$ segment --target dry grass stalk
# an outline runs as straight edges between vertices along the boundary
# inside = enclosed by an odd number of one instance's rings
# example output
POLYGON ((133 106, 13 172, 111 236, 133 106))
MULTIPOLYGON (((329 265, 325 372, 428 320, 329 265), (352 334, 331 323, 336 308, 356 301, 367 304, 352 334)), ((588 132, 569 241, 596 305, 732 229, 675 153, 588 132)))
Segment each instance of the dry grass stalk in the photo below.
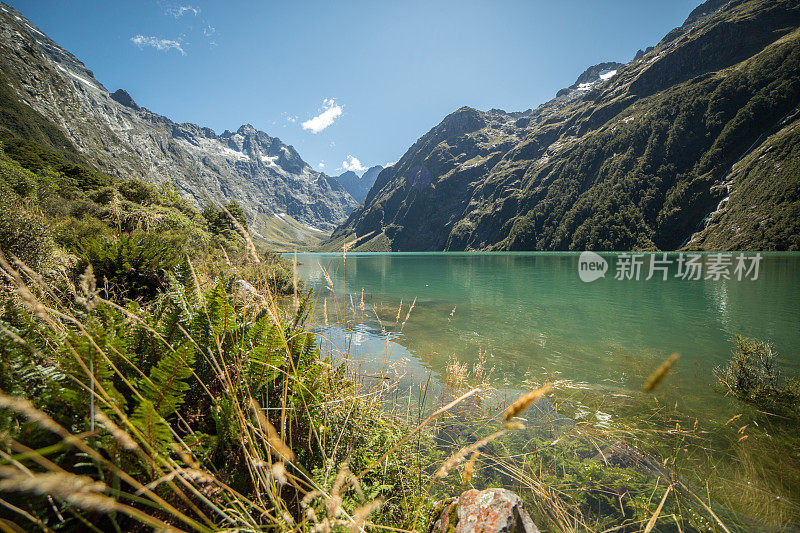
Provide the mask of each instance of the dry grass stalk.
POLYGON ((81 291, 81 295, 76 298, 76 302, 90 310, 95 308, 99 302, 96 280, 91 263, 89 263, 84 273, 79 276, 79 287, 81 291))
POLYGON ((294 459, 294 452, 289 448, 278 434, 274 426, 268 420, 264 414, 260 406, 256 400, 251 398, 251 407, 262 430, 267 436, 267 441, 271 449, 285 461, 290 462, 294 459))
POLYGON ((532 404, 541 398, 552 390, 552 384, 546 383, 541 387, 525 394, 512 403, 506 410, 503 415, 503 419, 507 422, 521 413, 532 404))
POLYGON ((207 484, 214 483, 216 480, 207 472, 193 468, 177 469, 153 481, 136 491, 135 495, 139 496, 143 494, 147 491, 151 491, 164 483, 170 482, 179 477, 196 483, 207 484))
POLYGON ((644 392, 651 392, 655 390, 659 387, 663 380, 680 357, 678 353, 672 353, 666 361, 659 366, 647 379, 643 387, 644 392))
POLYGON ((363 528, 369 515, 376 511, 382 506, 384 502, 382 498, 378 498, 354 510, 353 517, 353 523, 351 523, 349 527, 350 531, 355 533, 363 531, 363 528))
POLYGON ((247 245, 248 251, 252 256, 252 257, 256 264, 261 262, 260 257, 259 257, 254 244, 249 233, 241 224, 225 207, 226 206, 221 206, 222 210, 226 213, 234 225, 237 229, 243 236, 245 240, 247 245))
POLYGON ((334 284, 330 276, 325 268, 320 266, 321 269, 324 277, 328 286, 332 293, 333 291, 334 293, 334 284))
POLYGON ((89 477, 70 474, 65 472, 25 473, 11 467, 2 467, 0 471, 0 492, 26 492, 41 495, 50 495, 82 508, 102 512, 109 512, 115 509, 116 502, 113 498, 100 494, 107 488, 105 484, 89 477))
POLYGON ((649 520, 644 530, 644 533, 650 533, 655 525, 656 522, 660 514, 664 504, 672 488, 672 485, 669 485, 656 510, 649 520))
POLYGON ((297 263, 297 252, 295 251, 293 255, 292 269, 293 299, 295 308, 296 310, 299 304, 298 295, 298 286, 297 263))
POLYGON ((401 331, 402 331, 406 324, 415 306, 415 305, 417 298, 415 297, 410 307, 409 308, 404 320, 403 321, 401 325, 401 331))
POLYGON ((724 425, 726 426, 733 422, 742 416, 742 414, 737 414, 730 418, 724 425))
POLYGON ((280 485, 284 485, 288 482, 287 473, 285 466, 283 462, 277 462, 272 465, 271 472, 273 479, 280 485))
POLYGON ((98 410, 95 414, 95 419, 102 425, 103 425, 119 444, 123 448, 127 450, 136 450, 140 446, 133 440, 129 434, 121 429, 102 412, 98 410))
POLYGON ((344 461, 340 467, 336 477, 331 491, 331 495, 326 499, 326 506, 327 516, 330 518, 337 518, 342 512, 341 504, 342 502, 341 496, 342 490, 346 480, 350 477, 350 473, 347 461, 344 461))
POLYGON ((349 250, 359 242, 372 236, 377 232, 373 231, 369 233, 343 244, 343 258, 349 250))
POLYGON ((20 398, 8 396, 0 391, 0 407, 14 411, 22 415, 30 421, 36 423, 41 427, 59 435, 64 436, 64 429, 43 412, 35 408, 32 403, 27 400, 20 398))
POLYGON ((445 477, 451 469, 457 466, 470 454, 478 450, 490 442, 505 434, 509 430, 505 429, 501 429, 482 439, 472 444, 461 449, 454 454, 446 461, 442 465, 434 475, 434 479, 445 477))

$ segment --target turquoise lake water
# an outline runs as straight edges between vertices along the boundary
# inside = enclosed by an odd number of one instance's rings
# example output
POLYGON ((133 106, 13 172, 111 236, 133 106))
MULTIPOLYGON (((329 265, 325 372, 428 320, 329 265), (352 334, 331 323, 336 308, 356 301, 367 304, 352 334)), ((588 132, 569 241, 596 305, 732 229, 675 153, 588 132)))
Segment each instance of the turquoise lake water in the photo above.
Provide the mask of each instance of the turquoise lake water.
MULTIPOLYGON (((674 351, 682 355, 659 394, 681 400, 687 409, 705 416, 724 417, 737 410, 732 401, 711 390, 714 367, 723 363, 732 352, 731 336, 739 334, 772 342, 787 372, 800 372, 800 254, 762 254, 757 271, 736 271, 737 253, 721 259, 707 253, 696 259, 702 269, 699 280, 680 278, 679 254, 649 255, 633 259, 642 263, 639 279, 614 279, 618 268, 627 259, 617 254, 601 254, 609 266, 605 276, 588 283, 579 278, 579 254, 539 253, 390 253, 348 254, 345 259, 340 254, 298 254, 298 275, 317 291, 317 316, 320 321, 320 335, 328 349, 348 349, 368 365, 401 361, 405 381, 420 382, 427 378, 440 379, 451 355, 469 363, 485 352, 495 377, 510 388, 523 388, 525 379, 536 382, 555 377, 610 392, 640 391, 647 376, 674 351), (655 270, 652 279, 647 280, 653 258, 668 271, 655 270), (329 288, 323 268, 333 281, 334 291, 329 288), (718 263, 720 273, 714 274, 712 263, 718 263), (327 307, 328 327, 322 316, 327 307), (406 322, 409 305, 416 300, 406 322)), ((753 267, 754 257, 748 253, 741 264, 753 267)))

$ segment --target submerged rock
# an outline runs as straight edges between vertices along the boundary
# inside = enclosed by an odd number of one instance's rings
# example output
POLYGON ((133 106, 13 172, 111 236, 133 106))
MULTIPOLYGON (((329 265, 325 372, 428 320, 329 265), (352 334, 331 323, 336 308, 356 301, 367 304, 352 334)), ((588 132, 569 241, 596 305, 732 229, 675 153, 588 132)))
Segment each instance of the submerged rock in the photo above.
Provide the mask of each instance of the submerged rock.
POLYGON ((427 533, 471 533, 475 532, 490 533, 538 533, 539 529, 535 525, 528 514, 520 497, 508 490, 496 488, 480 491, 473 489, 464 492, 457 498, 451 498, 437 502, 434 507, 432 519, 427 533))

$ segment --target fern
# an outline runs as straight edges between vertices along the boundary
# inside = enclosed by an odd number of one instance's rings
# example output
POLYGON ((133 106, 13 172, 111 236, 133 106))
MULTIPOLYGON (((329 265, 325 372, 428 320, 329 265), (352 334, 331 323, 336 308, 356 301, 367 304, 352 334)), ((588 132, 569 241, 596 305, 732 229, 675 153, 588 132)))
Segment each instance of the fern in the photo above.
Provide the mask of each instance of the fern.
POLYGON ((122 392, 126 387, 114 368, 122 372, 128 370, 129 362, 135 362, 137 356, 129 351, 128 331, 118 313, 105 307, 103 320, 93 316, 87 323, 87 334, 79 331, 70 332, 56 353, 55 361, 61 373, 70 378, 52 383, 52 394, 62 402, 69 404, 74 414, 83 417, 91 416, 88 399, 91 391, 101 396, 100 389, 104 390, 110 400, 124 411, 128 402, 126 395, 122 392))
POLYGON ((144 440, 161 453, 165 454, 169 453, 172 442, 172 436, 169 425, 157 411, 152 402, 148 400, 142 400, 137 406, 130 418, 131 422, 142 434, 144 440))
POLYGON ((184 381, 191 376, 195 357, 195 349, 187 344, 178 349, 165 354, 150 371, 149 379, 140 380, 138 389, 141 395, 152 404, 155 410, 165 418, 174 413, 184 402, 184 393, 191 387, 184 381))

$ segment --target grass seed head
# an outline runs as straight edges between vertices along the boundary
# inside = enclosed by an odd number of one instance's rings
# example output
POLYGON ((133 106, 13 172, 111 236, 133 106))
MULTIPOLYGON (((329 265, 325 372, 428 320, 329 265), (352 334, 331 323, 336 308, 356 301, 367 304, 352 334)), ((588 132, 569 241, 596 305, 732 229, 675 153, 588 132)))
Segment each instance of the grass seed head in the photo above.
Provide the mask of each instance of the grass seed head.
POLYGON ((524 411, 530 406, 552 390, 552 384, 546 383, 541 387, 531 391, 523 395, 510 405, 503 414, 503 419, 507 422, 524 411))
POLYGON ((95 415, 96 420, 107 429, 107 430, 122 447, 127 450, 135 450, 140 446, 133 440, 129 434, 121 429, 102 412, 98 410, 95 415))
POLYGON ((462 477, 462 483, 466 485, 471 481, 473 475, 474 469, 475 464, 477 459, 480 454, 479 450, 474 451, 465 465, 464 471, 462 477))
POLYGON ((679 353, 674 353, 655 370, 647 379, 643 387, 644 392, 652 392, 658 388, 666 376, 677 361, 679 357, 679 353))

